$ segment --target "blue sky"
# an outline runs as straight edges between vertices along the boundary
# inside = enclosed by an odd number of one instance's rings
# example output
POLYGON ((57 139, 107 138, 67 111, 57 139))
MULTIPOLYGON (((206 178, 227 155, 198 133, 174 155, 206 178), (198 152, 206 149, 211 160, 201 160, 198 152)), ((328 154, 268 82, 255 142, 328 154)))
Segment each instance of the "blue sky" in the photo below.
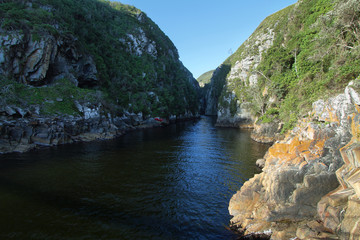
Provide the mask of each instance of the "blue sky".
POLYGON ((174 43, 179 52, 180 59, 183 63, 193 74, 195 78, 205 72, 216 68, 233 52, 247 39, 260 23, 268 16, 298 1, 295 0, 225 0, 221 1, 217 0, 119 0, 123 3, 132 5, 138 8, 147 14, 162 30, 174 43))

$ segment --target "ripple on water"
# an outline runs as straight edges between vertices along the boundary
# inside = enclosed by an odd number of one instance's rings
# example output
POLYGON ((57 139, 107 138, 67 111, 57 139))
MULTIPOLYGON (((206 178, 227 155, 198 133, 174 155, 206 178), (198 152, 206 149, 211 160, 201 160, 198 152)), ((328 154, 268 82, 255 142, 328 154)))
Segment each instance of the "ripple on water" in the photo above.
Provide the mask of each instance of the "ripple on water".
POLYGON ((134 132, 112 141, 85 143, 64 146, 21 154, 0 155, 0 210, 2 214, 0 218, 0 237, 10 239, 144 239, 233 239, 234 235, 226 229, 230 219, 227 209, 229 199, 255 171, 254 167, 256 159, 262 157, 267 146, 250 141, 249 132, 232 129, 214 128, 212 118, 203 117, 200 121, 181 123, 167 127, 134 132))

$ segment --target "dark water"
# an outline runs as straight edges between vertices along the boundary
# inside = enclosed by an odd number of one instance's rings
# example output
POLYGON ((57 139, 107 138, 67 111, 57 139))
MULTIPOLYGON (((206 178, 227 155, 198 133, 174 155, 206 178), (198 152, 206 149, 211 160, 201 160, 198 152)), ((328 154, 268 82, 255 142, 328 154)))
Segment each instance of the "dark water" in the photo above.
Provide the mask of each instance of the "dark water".
POLYGON ((256 159, 262 157, 268 145, 258 144, 249 139, 249 132, 232 129, 221 129, 213 127, 214 119, 205 117, 198 121, 182 123, 168 127, 132 132, 116 140, 70 145, 22 154, 0 155, 0 239, 234 239, 234 235, 227 229, 230 218, 227 210, 229 199, 241 186, 244 181, 253 176, 256 171, 254 167, 256 159))

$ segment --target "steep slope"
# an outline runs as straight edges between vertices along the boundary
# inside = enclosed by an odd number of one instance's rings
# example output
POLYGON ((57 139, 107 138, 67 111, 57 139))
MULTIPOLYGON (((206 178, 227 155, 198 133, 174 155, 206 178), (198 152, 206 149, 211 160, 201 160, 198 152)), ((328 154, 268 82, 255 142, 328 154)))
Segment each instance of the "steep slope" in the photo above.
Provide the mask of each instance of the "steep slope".
POLYGON ((34 86, 41 86, 56 82, 57 79, 67 78, 81 88, 97 88, 103 90, 111 99, 127 110, 149 114, 162 115, 183 114, 187 111, 197 111, 196 94, 194 90, 195 81, 192 76, 183 66, 179 60, 177 49, 164 33, 141 11, 133 7, 106 1, 87 0, 79 1, 64 0, 58 1, 46 0, 22 1, 6 1, 1 4, 2 47, 1 56, 1 70, 3 74, 20 82, 34 86), (152 104, 154 98, 159 100, 159 104, 152 104))
MULTIPOLYGON (((359 41, 359 30, 358 1, 352 0, 343 1, 335 0, 303 0, 272 15, 265 19, 247 41, 214 72, 211 88, 208 94, 208 99, 207 113, 218 115, 218 124, 223 126, 254 127, 254 123, 271 125, 274 130, 264 135, 275 135, 273 131, 284 133, 293 127, 299 117, 305 116, 311 109, 311 104, 318 99, 341 92, 349 81, 353 80, 360 74, 359 41)), ((259 133, 265 129, 259 127, 259 133)))
MULTIPOLYGON (((146 14, 131 6, 108 1, 96 0, 35 0, 27 1, 21 0, 9 1, 5 0, 0 3, 0 105, 2 133, 6 143, 9 139, 9 120, 13 121, 11 126, 18 123, 20 118, 29 117, 87 119, 100 117, 113 125, 112 119, 118 117, 131 120, 124 124, 131 126, 130 122, 136 117, 140 123, 157 116, 168 119, 182 118, 195 116, 199 112, 198 95, 199 87, 197 82, 180 61, 177 49, 171 41, 146 14)), ((17 134, 24 135, 19 129, 17 134)), ((28 140, 23 140, 31 142, 31 133, 28 140)), ((89 130, 78 130, 83 133, 89 130)), ((116 128, 112 128, 111 132, 115 132, 116 128)), ((120 122, 117 127, 121 128, 120 122)))
POLYGON ((255 127, 254 138, 260 141, 272 141, 277 140, 264 156, 265 166, 262 173, 256 175, 244 184, 232 198, 229 205, 229 209, 234 227, 251 239, 251 237, 267 235, 273 239, 359 239, 360 235, 359 221, 360 217, 359 204, 359 126, 360 100, 359 89, 360 83, 359 74, 360 6, 356 0, 341 1, 303 0, 267 18, 247 41, 218 70, 225 78, 214 75, 209 95, 218 97, 217 111, 219 126, 255 127))
POLYGON ((204 73, 200 76, 197 79, 197 80, 199 83, 200 87, 204 87, 206 84, 210 83, 212 75, 213 75, 214 70, 210 70, 210 71, 204 73))

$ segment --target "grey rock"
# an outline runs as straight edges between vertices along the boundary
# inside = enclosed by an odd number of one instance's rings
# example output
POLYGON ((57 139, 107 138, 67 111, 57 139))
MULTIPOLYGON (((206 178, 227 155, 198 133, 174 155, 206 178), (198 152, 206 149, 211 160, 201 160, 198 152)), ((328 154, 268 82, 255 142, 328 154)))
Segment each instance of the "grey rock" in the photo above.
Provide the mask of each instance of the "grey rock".
POLYGON ((265 159, 258 159, 256 162, 256 166, 260 168, 261 169, 265 167, 265 163, 266 163, 265 159))
POLYGON ((11 116, 16 114, 16 112, 12 107, 8 106, 6 106, 5 109, 6 113, 11 116))
POLYGON ((1 49, 0 51, 0 64, 4 63, 5 61, 5 54, 1 49))
POLYGON ((79 81, 82 86, 93 87, 98 86, 98 80, 96 76, 97 72, 96 66, 91 56, 79 54, 75 46, 77 39, 70 37, 56 37, 49 35, 43 36, 40 40, 36 41, 30 37, 14 32, 7 32, 5 33, 0 33, 0 41, 2 48, 0 51, 0 70, 3 74, 12 75, 20 82, 36 86, 40 86, 51 83, 60 78, 67 78, 77 85, 79 81))
POLYGON ((24 117, 28 114, 29 114, 28 110, 23 110, 23 109, 19 107, 15 107, 16 112, 22 116, 20 117, 24 117))

